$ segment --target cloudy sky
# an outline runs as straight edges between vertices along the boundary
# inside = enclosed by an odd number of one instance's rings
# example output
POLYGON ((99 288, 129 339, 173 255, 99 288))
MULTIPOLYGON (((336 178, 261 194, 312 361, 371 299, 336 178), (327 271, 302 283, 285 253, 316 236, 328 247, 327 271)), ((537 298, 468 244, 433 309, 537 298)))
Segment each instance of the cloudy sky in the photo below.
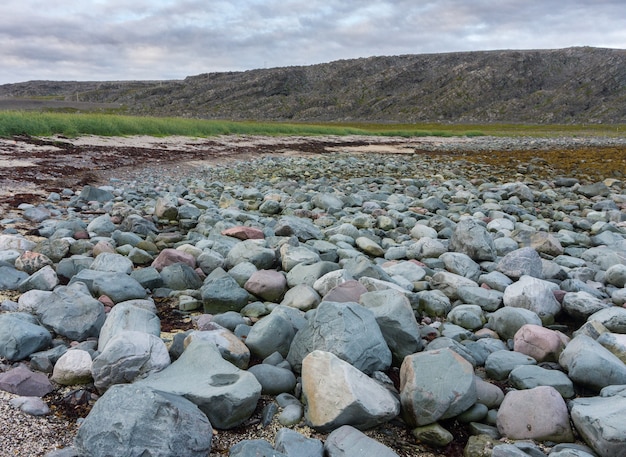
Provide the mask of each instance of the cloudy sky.
POLYGON ((621 0, 227 0, 0 0, 0 84, 38 79, 61 80, 179 79, 200 73, 320 63, 341 59, 385 55, 504 49, 550 49, 574 46, 590 46, 626 49, 626 4, 621 0))

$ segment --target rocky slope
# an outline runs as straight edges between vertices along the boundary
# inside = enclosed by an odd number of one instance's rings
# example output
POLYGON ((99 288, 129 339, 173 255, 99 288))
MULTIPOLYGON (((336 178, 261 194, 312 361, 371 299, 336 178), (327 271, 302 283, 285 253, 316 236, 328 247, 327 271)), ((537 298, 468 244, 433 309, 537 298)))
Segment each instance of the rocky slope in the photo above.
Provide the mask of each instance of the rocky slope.
POLYGON ((460 122, 587 123, 626 123, 626 50, 581 47, 556 50, 498 51, 392 56, 345 60, 318 65, 262 69, 240 72, 209 73, 189 77, 182 81, 87 82, 60 82, 38 81, 0 86, 0 97, 56 95, 74 101, 118 103, 134 114, 167 115, 212 118, 309 121, 460 122))

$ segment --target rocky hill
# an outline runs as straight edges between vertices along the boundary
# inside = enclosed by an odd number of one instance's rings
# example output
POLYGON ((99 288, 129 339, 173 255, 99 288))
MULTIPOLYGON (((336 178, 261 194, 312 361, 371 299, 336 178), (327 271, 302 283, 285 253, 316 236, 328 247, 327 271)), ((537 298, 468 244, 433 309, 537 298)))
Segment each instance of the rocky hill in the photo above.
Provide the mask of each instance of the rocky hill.
POLYGON ((176 81, 91 82, 60 82, 38 81, 0 86, 0 96, 8 97, 56 96, 72 101, 122 104, 130 114, 166 115, 207 118, 308 121, 439 122, 608 123, 626 123, 626 50, 581 47, 556 50, 494 51, 376 57, 337 61, 325 64, 203 74, 176 81))

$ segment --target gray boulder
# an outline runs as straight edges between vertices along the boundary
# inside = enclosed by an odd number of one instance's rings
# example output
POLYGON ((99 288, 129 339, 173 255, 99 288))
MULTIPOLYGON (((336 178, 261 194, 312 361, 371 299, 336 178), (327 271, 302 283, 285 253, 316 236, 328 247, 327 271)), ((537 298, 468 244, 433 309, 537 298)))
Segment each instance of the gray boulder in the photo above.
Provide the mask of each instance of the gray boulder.
POLYGON ((329 434, 324 444, 324 449, 326 457, 362 457, 366 455, 381 457, 399 457, 397 453, 381 443, 369 437, 357 429, 348 425, 343 425, 329 434))
POLYGON ((384 290, 380 291, 368 292, 360 296, 360 304, 372 311, 384 338, 391 352, 394 364, 399 366, 406 356, 423 350, 423 346, 416 318, 408 298, 403 294, 394 290, 384 290))
POLYGON ((476 305, 480 306, 481 309, 487 312, 492 312, 497 310, 502 305, 503 297, 503 292, 497 290, 487 289, 483 287, 464 286, 457 289, 457 295, 460 301, 465 304, 476 305))
POLYGON ((475 261, 491 261, 496 259, 496 248, 492 239, 486 228, 474 219, 467 218, 458 222, 450 240, 450 250, 466 254, 475 261))
POLYGON ((175 290, 179 290, 198 289, 202 287, 203 283, 199 276, 193 268, 186 264, 181 262, 182 263, 177 263, 163 267, 160 273, 161 278, 165 287, 175 290))
POLYGON ((446 270, 477 282, 481 272, 480 266, 473 260, 465 254, 457 252, 446 252, 438 258, 443 261, 446 270))
POLYGON ((23 360, 31 354, 46 348, 50 346, 52 339, 50 332, 42 326, 37 324, 35 319, 29 315, 21 313, 4 313, 0 315, 0 357, 13 361, 23 360))
POLYGON ((543 322, 552 323, 556 314, 560 311, 561 306, 553 294, 559 287, 554 283, 526 275, 524 275, 516 282, 507 287, 504 292, 503 301, 504 305, 507 306, 527 309, 532 311, 540 317, 543 322))
POLYGON ((578 335, 569 342, 559 357, 559 364, 567 370, 569 376, 574 382, 593 390, 598 391, 607 386, 613 385, 626 384, 626 365, 617 357, 595 340, 585 335, 578 335))
POLYGON ((243 440, 232 446, 229 450, 228 457, 288 457, 284 454, 276 451, 269 442, 263 439, 246 439, 248 440, 243 440))
POLYGON ((236 244, 228 253, 225 259, 225 264, 228 269, 233 267, 242 262, 251 262, 258 270, 264 270, 271 269, 276 259, 275 251, 265 246, 265 240, 245 240, 236 244))
POLYGON ((234 278, 221 268, 215 268, 206 278, 200 290, 202 299, 204 304, 204 310, 206 313, 217 314, 229 311, 240 311, 248 302, 249 295, 247 291, 240 286, 234 278))
POLYGON ((156 390, 184 396, 197 405, 207 416, 213 426, 219 429, 229 429, 239 425, 250 417, 254 411, 261 394, 261 386, 252 373, 241 370, 232 364, 223 359, 217 347, 212 343, 198 338, 194 338, 179 358, 165 369, 146 378, 135 382, 134 385, 148 386, 156 390))
POLYGON ((47 265, 35 272, 30 276, 25 279, 19 284, 17 289, 21 292, 25 292, 31 290, 37 290, 52 291, 59 283, 59 279, 53 267, 49 265, 47 265))
POLYGON ((130 274, 133 269, 133 263, 129 258, 117 253, 103 252, 96 256, 90 268, 94 270, 100 271, 130 274))
POLYGON ((241 369, 247 369, 249 364, 250 356, 250 352, 247 346, 231 331, 216 324, 211 324, 201 331, 192 331, 184 338, 183 345, 185 347, 191 343, 192 339, 199 338, 212 343, 216 345, 221 354, 224 359, 241 369))
POLYGON ((513 369, 521 365, 536 365, 536 360, 531 357, 521 353, 507 350, 500 350, 492 353, 488 356, 485 362, 485 369, 488 376, 493 379, 498 380, 505 380, 513 369))
POLYGON ((70 280, 69 286, 77 282, 81 282, 86 285, 93 296, 107 295, 115 303, 117 303, 133 299, 141 299, 146 297, 147 293, 144 287, 137 281, 127 274, 122 273, 106 272, 89 269, 83 269, 70 280))
POLYGON ((253 354, 262 359, 275 352, 279 352, 283 356, 287 356, 296 332, 290 320, 279 313, 272 312, 257 322, 250 331, 245 341, 245 343, 253 354))
POLYGON ((473 367, 470 363, 452 350, 446 348, 426 351, 406 357, 400 369, 401 399, 405 420, 412 426, 420 426, 430 424, 437 421, 454 417, 470 408, 477 400, 473 367))
POLYGON ((454 300, 458 299, 458 292, 460 288, 467 287, 478 287, 478 285, 475 281, 453 273, 445 271, 439 271, 433 275, 430 283, 433 288, 439 290, 445 294, 450 300, 454 300))
POLYGON ((74 444, 79 454, 92 457, 124 456, 179 457, 205 457, 210 453, 213 430, 208 418, 190 401, 180 396, 156 390, 147 386, 131 385, 115 385, 98 400, 79 428, 74 444))
POLYGON ((162 340, 156 336, 147 333, 134 331, 123 331, 116 334, 109 340, 104 349, 92 362, 91 371, 95 386, 100 392, 106 391, 111 385, 132 382, 136 379, 145 377, 154 372, 160 371, 170 364, 170 359, 167 348, 162 340))
POLYGON ((370 310, 356 303, 346 303, 322 302, 315 311, 315 315, 307 321, 307 325, 297 332, 293 340, 288 354, 287 359, 295 371, 300 372, 303 358, 309 353, 315 350, 329 351, 368 375, 376 371, 385 371, 391 364, 392 356, 374 316, 370 310))
POLYGON ((37 315, 43 325, 51 329, 58 334, 77 341, 83 341, 91 337, 98 337, 106 317, 103 304, 99 301, 93 298, 85 286, 79 282, 68 286, 57 287, 50 296, 47 305, 38 307, 37 315))
POLYGON ((513 279, 518 279, 524 276, 529 276, 537 278, 543 278, 543 268, 541 258, 535 249, 528 247, 524 247, 508 253, 500 259, 496 267, 497 271, 513 279))
POLYGON ((601 457, 611 457, 624 455, 626 447, 626 429, 624 425, 624 417, 626 417, 626 397, 622 396, 578 398, 571 401, 571 418, 574 426, 587 444, 601 457))
POLYGON ((0 290, 17 290, 19 284, 25 280, 30 276, 26 273, 16 269, 12 266, 4 265, 0 265, 0 290))
POLYGON ((304 242, 315 239, 323 239, 324 237, 320 228, 313 224, 310 220, 293 216, 282 216, 274 228, 275 234, 279 236, 286 236, 288 237, 293 236, 297 237, 300 242, 304 242))
POLYGON ((595 313, 610 306, 607 303, 585 291, 580 291, 578 292, 569 292, 564 295, 562 303, 563 309, 572 317, 579 320, 585 320, 595 313))
POLYGON ((610 331, 616 333, 626 334, 626 308, 614 306, 598 311, 590 316, 589 315, 588 321, 594 321, 602 324, 610 331))
POLYGON ((522 308, 504 307, 499 309, 489 316, 488 323, 490 328, 496 332, 502 338, 506 340, 513 338, 516 332, 523 326, 527 324, 542 325, 541 320, 535 312, 522 308))
POLYGON ((389 421, 397 416, 400 411, 400 404, 397 398, 387 389, 351 365, 329 352, 316 350, 307 355, 302 362, 302 386, 306 407, 305 416, 309 425, 317 430, 324 431, 329 431, 343 425, 350 425, 360 429, 367 429, 389 421))
POLYGON ((311 264, 299 264, 293 267, 287 274, 287 281, 289 288, 294 287, 300 284, 304 284, 312 287, 319 278, 332 271, 340 269, 339 265, 333 262, 325 261, 322 261, 311 264))
POLYGON ((263 395, 277 395, 281 393, 288 393, 293 392, 296 385, 296 378, 292 371, 288 369, 264 363, 252 366, 247 371, 253 374, 261 386, 263 395))
POLYGON ((566 374, 561 371, 557 370, 546 369, 535 365, 520 365, 511 371, 508 378, 511 385, 517 389, 529 389, 540 386, 550 386, 560 393, 563 398, 571 398, 575 395, 573 383, 566 374))
POLYGON ((112 308, 108 315, 101 330, 98 341, 98 351, 102 352, 105 348, 111 338, 118 333, 125 331, 138 331, 151 334, 158 337, 160 336, 160 321, 157 315, 151 311, 132 304, 131 301, 126 303, 120 303, 112 308))
POLYGON ((291 457, 323 457, 324 449, 322 441, 318 439, 304 437, 304 435, 288 428, 282 428, 276 433, 274 446, 276 450, 285 454, 291 457))

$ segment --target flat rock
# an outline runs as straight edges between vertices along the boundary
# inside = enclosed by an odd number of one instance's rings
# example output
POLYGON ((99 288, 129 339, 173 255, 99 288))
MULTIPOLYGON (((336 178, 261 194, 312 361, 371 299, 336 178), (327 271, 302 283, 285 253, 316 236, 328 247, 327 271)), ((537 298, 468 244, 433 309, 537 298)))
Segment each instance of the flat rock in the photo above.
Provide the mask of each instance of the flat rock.
POLYGON ((363 457, 365 449, 369 455, 375 455, 378 457, 398 457, 398 454, 383 444, 369 437, 357 429, 348 425, 343 425, 329 434, 324 444, 325 455, 329 457, 363 457))
POLYGON ((500 350, 492 353, 488 356, 485 362, 485 369, 488 376, 493 379, 498 380, 505 380, 513 369, 521 365, 536 365, 536 360, 531 357, 521 353, 507 350, 500 350))
POLYGON ((520 365, 511 371, 508 378, 512 386, 518 389, 529 389, 540 386, 551 386, 560 393, 562 397, 568 399, 574 397, 575 393, 573 383, 563 371, 547 369, 534 365, 520 365))
POLYGON ((53 391, 54 387, 45 374, 41 373, 33 372, 23 365, 19 365, 16 367, 0 374, 0 389, 21 396, 29 396, 42 397, 53 391))
POLYGON ((98 351, 102 352, 105 348, 108 342, 118 333, 125 331, 138 331, 151 334, 158 337, 160 334, 161 327, 159 318, 155 313, 149 310, 135 305, 130 302, 122 302, 113 307, 107 316, 103 326, 99 335, 98 344, 98 351))

